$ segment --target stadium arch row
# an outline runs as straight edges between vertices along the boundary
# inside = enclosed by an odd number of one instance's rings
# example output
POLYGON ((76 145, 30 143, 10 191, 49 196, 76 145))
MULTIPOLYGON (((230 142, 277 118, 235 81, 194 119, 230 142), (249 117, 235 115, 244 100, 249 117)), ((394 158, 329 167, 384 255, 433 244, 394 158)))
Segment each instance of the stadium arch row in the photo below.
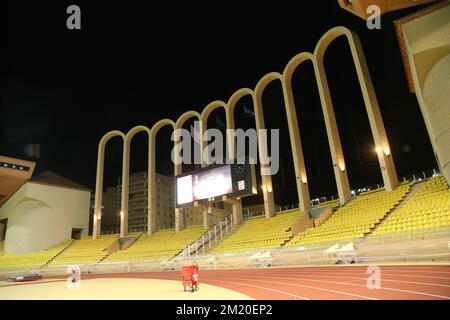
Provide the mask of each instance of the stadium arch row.
MULTIPOLYGON (((156 135, 161 128, 168 125, 176 129, 181 128, 186 121, 192 118, 197 118, 200 123, 201 137, 205 131, 208 118, 212 111, 222 107, 225 111, 227 129, 235 129, 234 110, 237 103, 242 97, 249 95, 253 100, 256 128, 257 132, 265 128, 262 100, 263 91, 273 81, 281 81, 287 119, 296 178, 297 192, 300 210, 308 211, 310 204, 310 200, 308 184, 292 87, 292 78, 295 70, 304 62, 312 62, 318 88, 328 138, 340 203, 343 204, 349 201, 351 197, 346 166, 323 61, 325 52, 331 43, 338 37, 345 36, 349 45, 357 74, 377 152, 378 159, 386 191, 392 190, 399 184, 387 136, 369 71, 360 40, 356 33, 345 27, 338 26, 325 33, 318 42, 313 53, 303 52, 296 55, 287 64, 282 74, 275 72, 268 73, 260 79, 254 90, 247 88, 242 88, 233 93, 227 103, 217 100, 210 103, 204 108, 201 114, 195 111, 188 111, 184 113, 174 122, 169 119, 160 120, 150 129, 144 126, 138 126, 133 128, 126 134, 116 130, 106 133, 100 141, 98 151, 93 238, 100 236, 103 183, 104 155, 107 142, 113 137, 120 136, 124 142, 123 157, 121 207, 121 223, 120 232, 122 237, 128 233, 128 190, 130 149, 131 141, 138 132, 145 131, 149 134, 148 193, 148 233, 155 233, 155 214, 156 204, 152 189, 155 185, 155 141, 156 135)), ((275 212, 271 175, 262 175, 264 205, 266 217, 274 216, 275 212)), ((184 228, 180 209, 175 209, 175 220, 176 232, 184 228)), ((174 175, 182 174, 182 165, 174 165, 174 175)), ((235 150, 235 140, 227 139, 229 150, 235 150)), ((206 143, 202 141, 200 151, 204 150, 206 143)), ((262 142, 258 139, 258 146, 260 151, 262 142)), ((181 141, 174 141, 175 145, 181 141)))

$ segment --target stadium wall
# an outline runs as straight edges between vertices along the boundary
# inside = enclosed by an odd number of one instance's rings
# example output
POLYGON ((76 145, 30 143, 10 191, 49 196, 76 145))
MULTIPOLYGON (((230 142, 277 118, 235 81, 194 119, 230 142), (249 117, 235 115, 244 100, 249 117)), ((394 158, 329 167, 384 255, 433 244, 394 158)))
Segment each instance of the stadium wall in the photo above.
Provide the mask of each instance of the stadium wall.
POLYGON ((82 229, 81 236, 88 235, 89 219, 90 191, 47 185, 27 181, 0 209, 0 219, 8 219, 4 248, 6 252, 19 254, 38 251, 45 249, 71 238, 72 234, 72 228, 82 229))
POLYGON ((413 89, 416 95, 439 167, 448 182, 450 182, 450 129, 450 109, 449 105, 450 93, 448 89, 450 85, 449 75, 450 71, 450 26, 448 22, 450 17, 450 1, 443 1, 433 6, 398 20, 395 23, 400 46, 407 72, 412 79, 413 89))

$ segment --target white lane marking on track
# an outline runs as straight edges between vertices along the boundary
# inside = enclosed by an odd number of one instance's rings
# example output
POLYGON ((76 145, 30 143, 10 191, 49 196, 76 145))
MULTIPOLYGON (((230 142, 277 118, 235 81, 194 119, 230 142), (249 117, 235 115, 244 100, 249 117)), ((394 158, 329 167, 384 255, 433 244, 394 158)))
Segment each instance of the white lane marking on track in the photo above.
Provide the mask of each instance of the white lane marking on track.
MULTIPOLYGON (((407 269, 383 268, 383 266, 379 266, 382 271, 386 271, 390 272, 397 273, 411 272, 421 274, 425 273, 426 274, 432 273, 441 274, 450 274, 450 272, 439 271, 427 270, 407 269)), ((305 272, 311 272, 326 273, 330 271, 331 270, 337 270, 337 268, 328 268, 330 269, 309 270, 305 272)), ((364 269, 362 270, 339 270, 339 272, 344 273, 352 273, 363 272, 366 270, 364 269)), ((304 272, 301 270, 299 270, 299 272, 304 272)))
POLYGON ((368 280, 366 279, 359 278, 357 279, 345 281, 342 281, 342 283, 349 283, 361 281, 363 280, 364 281, 368 280))
MULTIPOLYGON (((297 295, 282 291, 265 287, 258 286, 247 284, 243 284, 239 282, 228 281, 224 280, 216 280, 211 279, 210 281, 215 281, 229 283, 241 285, 245 286, 252 287, 275 292, 294 297, 299 298, 303 300, 309 300, 311 299, 301 296, 297 295)), ((231 288, 230 290, 232 290, 231 288)))
MULTIPOLYGON (((450 287, 450 285, 445 284, 433 283, 423 282, 411 281, 388 279, 383 278, 383 281, 392 282, 406 283, 413 284, 417 284, 433 286, 444 287, 450 287)), ((342 282, 351 282, 359 280, 363 280, 366 281, 368 277, 359 278, 348 276, 336 276, 326 275, 306 274, 309 275, 313 275, 317 277, 336 278, 344 278, 353 279, 355 280, 345 281, 342 282)), ((275 276, 282 275, 290 275, 288 274, 280 274, 275 273, 272 275, 277 275, 275 276)), ((389 274, 382 273, 383 277, 384 276, 389 274)), ((438 278, 441 279, 449 279, 447 278, 438 278)))
MULTIPOLYGON (((393 288, 383 286, 378 290, 385 290, 402 292, 415 294, 418 295, 423 295, 435 297, 450 300, 450 297, 433 294, 408 290, 393 288)), ((337 284, 341 284, 350 286, 354 286, 363 287, 367 288, 367 286, 358 284, 341 282, 332 281, 320 280, 315 280, 303 278, 295 278, 275 277, 271 277, 271 278, 287 280, 296 280, 311 281, 328 283, 337 284)), ((239 277, 240 279, 239 275, 234 277, 239 277)), ((245 280, 249 280, 248 278, 245 280)), ((245 278, 240 278, 243 279, 245 278)))
MULTIPOLYGON (((366 266, 362 267, 352 267, 348 266, 348 267, 343 266, 341 267, 314 267, 280 268, 270 268, 271 272, 278 272, 289 273, 294 272, 295 274, 304 273, 312 273, 316 274, 318 273, 323 274, 323 273, 327 274, 331 273, 350 274, 360 274, 364 275, 367 268, 366 266)), ((386 274, 386 272, 394 272, 389 275, 398 275, 399 273, 403 276, 413 276, 422 277, 422 274, 439 273, 450 274, 450 272, 444 272, 421 269, 420 270, 416 269, 392 268, 387 268, 383 266, 380 266, 381 270, 386 274), (401 274, 403 271, 412 272, 412 274, 406 275, 401 274)), ((434 277, 440 279, 449 279, 449 277, 434 277)), ((264 270, 258 269, 256 269, 262 271, 264 270)), ((434 276, 428 276, 432 278, 434 276)))
POLYGON ((404 270, 404 269, 399 270, 397 269, 388 269, 381 267, 379 268, 383 271, 391 272, 396 274, 397 273, 403 274, 406 272, 410 272, 414 274, 441 274, 443 275, 450 274, 450 272, 436 271, 430 270, 426 270, 408 269, 404 270))
MULTIPOLYGON (((303 287, 317 290, 321 291, 325 291, 339 294, 344 295, 352 296, 360 298, 362 298, 370 300, 380 300, 375 298, 364 296, 356 294, 342 292, 329 289, 316 287, 304 285, 288 283, 284 282, 280 282, 264 280, 260 280, 251 278, 245 278, 239 277, 239 279, 248 280, 254 280, 262 282, 273 283, 281 284, 286 285, 299 287, 303 287)), ((275 277, 277 280, 278 278, 275 277)), ((273 278, 275 278, 274 277, 270 277, 273 278)))
MULTIPOLYGON (((351 275, 368 275, 364 272, 359 273, 343 272, 315 272, 312 271, 308 272, 291 272, 293 273, 292 274, 299 275, 299 274, 304 275, 309 275, 326 274, 330 274, 351 275)), ((450 277, 445 277, 427 276, 421 275, 407 274, 409 275, 401 274, 384 273, 382 269, 382 274, 384 275, 400 277, 416 277, 421 278, 440 279, 444 279, 448 280, 449 278, 450 277)), ((287 273, 290 274, 291 274, 291 273, 287 273)))

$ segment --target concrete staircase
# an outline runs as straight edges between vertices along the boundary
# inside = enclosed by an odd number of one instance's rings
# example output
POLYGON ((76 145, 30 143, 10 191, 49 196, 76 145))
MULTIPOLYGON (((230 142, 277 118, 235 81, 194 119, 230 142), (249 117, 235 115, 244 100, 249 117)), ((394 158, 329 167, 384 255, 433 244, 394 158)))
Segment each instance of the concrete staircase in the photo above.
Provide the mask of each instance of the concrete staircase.
POLYGON ((365 235, 366 236, 370 235, 375 230, 385 222, 387 218, 391 216, 391 214, 395 212, 405 206, 409 201, 409 200, 413 198, 421 188, 425 182, 420 182, 413 185, 412 185, 410 189, 405 198, 403 198, 401 202, 393 209, 384 216, 370 231, 370 232, 365 235))
POLYGON ((239 229, 245 222, 246 221, 242 221, 239 225, 235 226, 235 228, 229 232, 227 233, 223 230, 221 239, 212 239, 211 243, 211 247, 209 247, 204 251, 207 253, 209 253, 215 249, 218 245, 224 241, 234 233, 239 230, 239 229))
POLYGON ((405 206, 405 204, 409 202, 410 199, 414 197, 426 182, 427 181, 421 181, 423 182, 418 182, 413 185, 412 186, 409 193, 406 196, 402 201, 402 202, 394 209, 397 210, 405 206))
POLYGON ((49 265, 52 261, 63 253, 77 243, 80 240, 72 240, 72 242, 68 245, 61 251, 51 259, 45 264, 40 268, 43 268, 49 265))
POLYGON ((110 245, 104 250, 106 250, 108 254, 98 261, 99 263, 102 262, 108 257, 115 252, 121 250, 125 250, 129 248, 135 244, 137 240, 142 237, 143 233, 139 233, 138 235, 128 236, 122 238, 118 238, 110 245))

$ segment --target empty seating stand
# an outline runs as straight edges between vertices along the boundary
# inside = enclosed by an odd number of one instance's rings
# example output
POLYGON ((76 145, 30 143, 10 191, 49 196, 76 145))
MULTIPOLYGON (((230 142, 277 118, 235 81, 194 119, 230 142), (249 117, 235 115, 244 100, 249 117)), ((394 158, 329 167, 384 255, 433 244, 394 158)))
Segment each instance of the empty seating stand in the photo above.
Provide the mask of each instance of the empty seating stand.
POLYGON ((304 232, 299 234, 290 241, 286 246, 297 246, 319 244, 330 242, 338 242, 344 240, 351 240, 360 238, 371 231, 386 215, 398 205, 410 190, 411 183, 404 183, 391 192, 387 192, 383 189, 377 189, 360 194, 357 198, 344 206, 339 208, 325 223, 315 228, 309 228, 304 232))
POLYGON ((215 248, 211 251, 213 253, 219 254, 228 252, 247 251, 265 249, 277 248, 286 242, 292 235, 290 228, 303 213, 298 209, 278 213, 273 218, 267 218, 264 216, 253 217, 244 222, 237 230, 215 248))
POLYGON ((206 229, 202 226, 192 226, 177 232, 173 229, 160 230, 150 235, 148 234, 143 234, 137 239, 135 243, 125 250, 120 250, 113 253, 104 260, 105 262, 120 261, 135 261, 167 258, 174 257, 184 249, 185 245, 191 244, 206 232, 206 229))
POLYGON ((72 242, 72 240, 66 240, 48 249, 32 253, 22 254, 17 254, 3 253, 0 257, 0 269, 30 269, 39 268, 45 265, 62 251, 69 246, 72 242))
POLYGON ((340 205, 340 200, 338 199, 333 199, 335 200, 331 200, 317 204, 318 205, 313 205, 312 208, 320 208, 325 207, 338 208, 340 205))
POLYGON ((75 243, 69 248, 53 259, 49 265, 74 265, 94 263, 98 262, 108 255, 106 248, 111 244, 118 238, 118 234, 112 234, 110 235, 101 235, 98 239, 94 239, 91 237, 84 237, 79 240, 75 243))
POLYGON ((431 177, 408 202, 402 207, 392 213, 372 234, 369 238, 380 237, 393 240, 411 237, 418 233, 426 233, 426 231, 442 227, 450 226, 450 190, 443 176, 431 177))

